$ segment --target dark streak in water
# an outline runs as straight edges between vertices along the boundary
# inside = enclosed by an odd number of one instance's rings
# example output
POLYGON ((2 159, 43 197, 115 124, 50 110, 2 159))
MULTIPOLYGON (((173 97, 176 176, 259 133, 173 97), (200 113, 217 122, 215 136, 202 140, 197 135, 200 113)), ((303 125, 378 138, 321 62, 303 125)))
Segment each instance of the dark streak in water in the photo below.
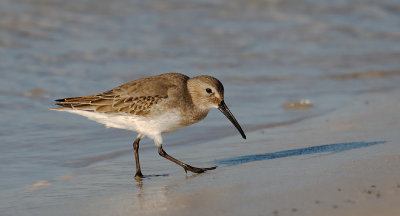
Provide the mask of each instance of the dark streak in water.
POLYGON ((338 74, 333 74, 326 76, 327 78, 335 80, 346 80, 359 79, 386 78, 384 77, 398 76, 400 75, 400 71, 399 70, 389 71, 379 71, 373 70, 371 71, 354 73, 338 74))
POLYGON ((64 166, 77 168, 80 167, 85 167, 90 165, 90 164, 105 160, 112 158, 114 158, 131 152, 133 150, 121 150, 123 151, 114 152, 106 154, 88 158, 79 159, 78 158, 76 162, 72 162, 64 164, 64 166))
POLYGON ((224 77, 224 82, 241 83, 241 84, 248 83, 261 83, 278 82, 293 81, 299 78, 296 76, 277 77, 267 76, 259 76, 257 77, 224 77))
POLYGON ((238 157, 234 157, 222 160, 218 160, 217 163, 220 164, 231 166, 252 162, 256 161, 269 160, 273 159, 289 157, 305 155, 311 154, 324 153, 328 152, 331 153, 337 153, 350 150, 362 148, 385 143, 388 141, 377 141, 375 142, 357 142, 343 143, 331 144, 316 146, 309 147, 282 151, 271 153, 260 154, 240 156, 238 157))

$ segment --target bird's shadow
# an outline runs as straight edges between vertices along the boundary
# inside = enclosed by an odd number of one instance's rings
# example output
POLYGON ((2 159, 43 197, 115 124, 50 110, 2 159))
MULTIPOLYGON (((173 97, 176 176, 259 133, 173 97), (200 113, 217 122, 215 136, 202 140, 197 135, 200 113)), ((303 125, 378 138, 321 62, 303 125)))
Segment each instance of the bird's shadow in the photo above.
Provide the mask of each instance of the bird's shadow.
POLYGON ((239 156, 220 160, 216 161, 218 164, 232 166, 252 162, 258 161, 267 160, 297 156, 314 154, 321 153, 337 153, 354 149, 357 149, 386 143, 388 141, 377 141, 373 142, 357 142, 341 143, 331 144, 316 146, 287 150, 270 153, 258 154, 239 156))

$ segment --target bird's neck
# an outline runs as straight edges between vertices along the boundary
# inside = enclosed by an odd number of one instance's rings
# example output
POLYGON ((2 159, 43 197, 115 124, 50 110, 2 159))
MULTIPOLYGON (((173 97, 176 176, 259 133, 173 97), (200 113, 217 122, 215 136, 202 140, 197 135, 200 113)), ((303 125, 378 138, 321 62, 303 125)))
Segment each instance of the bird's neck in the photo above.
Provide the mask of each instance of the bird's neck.
POLYGON ((185 119, 185 125, 190 125, 198 122, 202 120, 207 116, 208 112, 208 111, 192 109, 188 112, 187 111, 187 115, 185 119))

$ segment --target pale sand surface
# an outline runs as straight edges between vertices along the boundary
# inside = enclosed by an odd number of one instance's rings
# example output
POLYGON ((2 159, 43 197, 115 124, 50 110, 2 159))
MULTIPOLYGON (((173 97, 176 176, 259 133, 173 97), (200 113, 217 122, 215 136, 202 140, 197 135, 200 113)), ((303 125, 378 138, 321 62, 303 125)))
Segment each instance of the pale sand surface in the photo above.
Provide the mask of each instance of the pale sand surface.
POLYGON ((146 179, 138 183, 137 190, 127 189, 127 192, 100 198, 95 201, 83 204, 75 210, 79 213, 94 215, 396 215, 400 210, 400 126, 400 117, 399 113, 400 97, 400 89, 365 92, 355 97, 354 101, 328 114, 299 122, 292 125, 249 133, 247 142, 243 142, 235 137, 230 137, 217 142, 211 142, 213 146, 201 145, 202 148, 217 149, 232 157, 217 161, 220 166, 214 171, 199 175, 177 176, 165 178, 161 177, 157 180, 146 179), (247 145, 246 152, 235 152, 235 146, 247 145), (238 159, 238 154, 245 156, 246 161, 238 159))

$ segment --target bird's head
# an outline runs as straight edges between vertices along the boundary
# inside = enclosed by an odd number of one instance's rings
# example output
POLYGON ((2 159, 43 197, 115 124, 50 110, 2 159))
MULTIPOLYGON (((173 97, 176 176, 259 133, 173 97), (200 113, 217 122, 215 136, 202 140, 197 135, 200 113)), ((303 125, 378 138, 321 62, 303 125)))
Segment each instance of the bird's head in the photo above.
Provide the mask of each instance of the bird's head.
POLYGON ((246 136, 243 131, 241 127, 227 106, 224 101, 224 88, 221 82, 217 79, 213 77, 205 75, 201 75, 188 80, 188 90, 192 98, 193 103, 196 107, 198 109, 203 112, 207 112, 214 108, 218 109, 231 121, 241 134, 244 139, 246 139, 246 136))

